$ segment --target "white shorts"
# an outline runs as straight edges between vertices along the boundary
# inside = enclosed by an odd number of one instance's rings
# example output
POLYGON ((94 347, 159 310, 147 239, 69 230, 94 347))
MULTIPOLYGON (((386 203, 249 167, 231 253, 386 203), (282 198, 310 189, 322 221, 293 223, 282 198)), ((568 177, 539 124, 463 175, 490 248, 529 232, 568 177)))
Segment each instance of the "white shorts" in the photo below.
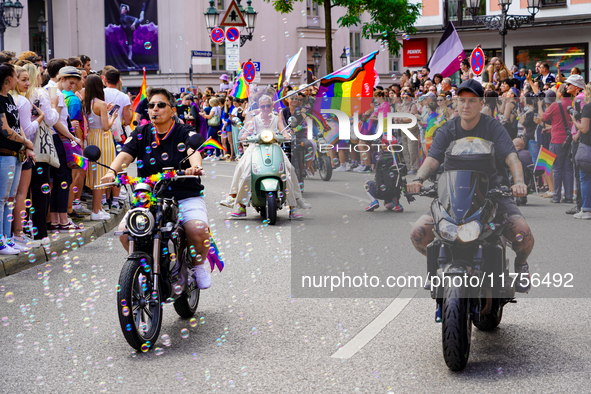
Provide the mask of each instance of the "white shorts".
POLYGON ((180 224, 183 225, 189 221, 194 220, 202 221, 208 226, 208 218, 205 200, 203 197, 194 197, 185 199, 179 201, 179 208, 180 224))

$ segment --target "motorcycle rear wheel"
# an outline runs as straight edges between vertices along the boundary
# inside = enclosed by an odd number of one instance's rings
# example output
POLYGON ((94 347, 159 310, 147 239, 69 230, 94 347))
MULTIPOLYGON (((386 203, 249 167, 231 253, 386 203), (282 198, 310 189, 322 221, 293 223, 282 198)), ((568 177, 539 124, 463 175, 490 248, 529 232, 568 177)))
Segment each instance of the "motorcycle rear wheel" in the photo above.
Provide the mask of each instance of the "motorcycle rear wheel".
POLYGON ((442 342, 444 359, 447 365, 451 370, 456 371, 464 369, 467 364, 469 356, 471 339, 471 322, 468 305, 468 299, 464 297, 465 288, 452 286, 445 287, 442 308, 442 342))
MULTIPOLYGON (((200 290, 194 281, 188 288, 188 290, 175 300, 174 305, 175 310, 180 317, 185 319, 190 318, 194 315, 197 309, 200 297, 200 290)), ((187 253, 185 250, 183 258, 189 258, 187 253)), ((192 266, 191 262, 186 266, 192 266)))
POLYGON ((156 343, 160 332, 162 320, 162 309, 160 303, 160 292, 154 290, 151 273, 147 274, 141 265, 139 258, 131 258, 127 260, 122 269, 119 280, 120 291, 118 293, 118 313, 120 325, 124 336, 131 347, 139 351, 146 351, 156 343), (147 343, 148 349, 144 348, 147 343))
POLYGON ((323 181, 328 181, 331 179, 332 175, 332 167, 330 158, 327 155, 323 154, 318 156, 319 172, 320 176, 323 181))
POLYGON ((266 216, 268 220, 270 225, 275 225, 277 220, 277 207, 276 198, 273 192, 269 192, 266 197, 266 216))

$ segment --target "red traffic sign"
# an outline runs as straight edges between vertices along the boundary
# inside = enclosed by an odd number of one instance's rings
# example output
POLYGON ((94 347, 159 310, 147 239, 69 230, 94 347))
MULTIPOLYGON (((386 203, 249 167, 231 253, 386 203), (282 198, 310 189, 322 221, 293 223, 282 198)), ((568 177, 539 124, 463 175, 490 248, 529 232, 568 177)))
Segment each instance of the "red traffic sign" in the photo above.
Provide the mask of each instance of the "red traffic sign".
POLYGON ((218 27, 217 27, 213 29, 211 33, 211 38, 213 42, 219 44, 225 41, 225 34, 224 30, 218 27))
POLYGON ((235 0, 232 0, 232 2, 228 8, 219 26, 232 26, 245 27, 246 23, 235 0))
POLYGON ((251 61, 247 61, 249 62, 244 63, 242 71, 244 76, 244 79, 250 84, 254 79, 256 75, 256 69, 254 65, 251 61))
POLYGON ((235 27, 231 27, 227 29, 226 30, 226 39, 231 42, 234 42, 239 39, 240 35, 238 29, 235 27))
POLYGON ((478 76, 479 75, 483 72, 485 66, 484 63, 484 53, 480 46, 477 46, 472 52, 471 56, 470 57, 470 62, 471 68, 474 74, 478 76))

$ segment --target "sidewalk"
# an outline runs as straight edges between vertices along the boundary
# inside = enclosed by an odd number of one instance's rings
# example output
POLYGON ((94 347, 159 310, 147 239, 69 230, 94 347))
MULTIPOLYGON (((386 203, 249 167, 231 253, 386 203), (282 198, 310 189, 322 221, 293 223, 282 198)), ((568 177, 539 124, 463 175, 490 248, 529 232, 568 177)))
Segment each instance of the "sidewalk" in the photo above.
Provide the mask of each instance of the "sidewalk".
POLYGON ((22 252, 18 255, 0 257, 0 278, 11 275, 29 268, 52 261, 51 252, 56 252, 59 257, 65 249, 72 250, 71 244, 75 242, 79 248, 83 246, 79 239, 82 239, 84 244, 91 242, 91 236, 97 238, 109 232, 118 225, 126 213, 126 209, 122 209, 118 216, 111 215, 111 219, 104 221, 90 221, 89 216, 81 221, 76 221, 76 223, 84 223, 84 229, 71 233, 60 233, 57 238, 52 234, 48 234, 50 241, 50 251, 48 254, 42 246, 33 248, 27 253, 22 252), (70 242, 67 249, 66 242, 70 242), (80 234, 81 238, 76 235, 80 234))

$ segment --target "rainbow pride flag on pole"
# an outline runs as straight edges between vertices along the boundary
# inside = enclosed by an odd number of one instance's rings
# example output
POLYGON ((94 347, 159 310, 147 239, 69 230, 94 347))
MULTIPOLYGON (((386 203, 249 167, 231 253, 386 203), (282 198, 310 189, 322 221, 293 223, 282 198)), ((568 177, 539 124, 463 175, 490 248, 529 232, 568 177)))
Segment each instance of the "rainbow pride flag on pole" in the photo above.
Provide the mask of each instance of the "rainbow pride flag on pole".
POLYGON ((196 150, 201 151, 210 148, 215 148, 227 151, 227 149, 223 147, 220 143, 211 137, 210 137, 196 150))
POLYGON ((552 166, 557 156, 557 155, 551 152, 547 149, 542 146, 539 153, 536 161, 535 170, 545 170, 546 175, 550 176, 552 166))
POLYGON ((74 160, 76 164, 84 170, 87 170, 88 168, 89 161, 86 157, 73 153, 74 160))
POLYGON ((212 273, 215 265, 221 273, 224 267, 224 263, 222 259, 218 248, 211 232, 209 229, 210 239, 210 246, 209 251, 207 257, 210 263, 212 273))
POLYGON ((249 97, 249 86, 244 78, 241 65, 232 90, 230 93, 230 96, 241 99, 245 99, 249 97))
POLYGON ((314 106, 316 112, 321 113, 321 109, 335 109, 340 110, 347 114, 349 117, 353 116, 353 112, 363 113, 370 109, 370 100, 358 98, 371 98, 373 95, 373 91, 377 75, 374 68, 376 58, 379 51, 375 51, 326 76, 321 79, 319 88, 314 106))
MULTIPOLYGON (((143 69, 143 80, 140 91, 136 97, 132 105, 132 109, 134 114, 135 114, 136 109, 140 102, 147 97, 146 93, 147 87, 146 75, 145 70, 145 66, 143 69)), ((132 122, 131 126, 132 130, 136 128, 135 127, 132 122)))
MULTIPOLYGON (((303 48, 301 47, 299 51, 287 61, 286 65, 279 76, 278 83, 278 90, 275 96, 275 102, 285 95, 284 94, 285 84, 289 84, 290 78, 292 73, 296 66, 298 60, 303 48)), ((277 101, 274 106, 275 110, 278 112, 285 107, 282 101, 277 101)))

